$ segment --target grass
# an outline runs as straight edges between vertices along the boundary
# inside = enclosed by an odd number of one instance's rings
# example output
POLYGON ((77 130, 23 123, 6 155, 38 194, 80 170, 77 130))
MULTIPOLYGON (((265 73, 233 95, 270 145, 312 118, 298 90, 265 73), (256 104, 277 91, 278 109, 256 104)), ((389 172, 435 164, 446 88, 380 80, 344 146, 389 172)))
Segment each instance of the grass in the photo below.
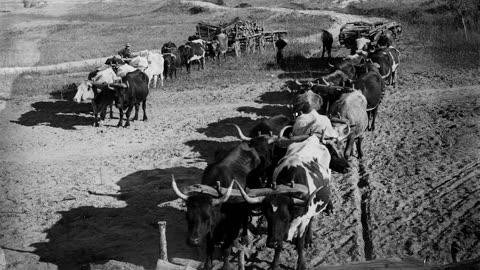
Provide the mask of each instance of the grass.
POLYGON ((428 51, 436 56, 436 60, 446 65, 469 66, 478 66, 480 62, 480 24, 477 20, 470 28, 468 32, 469 38, 465 38, 461 21, 457 13, 441 2, 429 0, 401 0, 397 1, 387 0, 383 0, 375 1, 371 0, 350 4, 345 10, 350 13, 371 16, 380 16, 385 17, 399 21, 404 24, 406 31, 414 32, 414 38, 426 46, 432 49, 428 51))
MULTIPOLYGON (((189 11, 192 5, 170 0, 141 5, 129 1, 111 2, 105 3, 95 2, 80 6, 74 14, 65 15, 58 18, 52 18, 47 16, 33 15, 27 19, 40 22, 36 26, 20 30, 14 30, 8 27, 1 30, 4 38, 0 42, 0 66, 19 66, 23 63, 16 63, 12 57, 12 49, 16 37, 29 35, 28 33, 38 31, 38 26, 47 33, 39 43, 40 58, 36 65, 46 65, 79 60, 109 56, 114 54, 128 42, 132 44, 134 52, 146 49, 159 49, 165 42, 172 41, 178 44, 184 43, 189 35, 195 34, 195 25, 201 21, 206 21, 214 24, 233 20, 237 16, 245 20, 254 20, 264 25, 266 30, 282 30, 286 28, 289 32, 289 39, 316 33, 318 28, 327 28, 330 22, 327 17, 304 15, 295 12, 280 14, 266 10, 237 9, 232 11, 216 10, 207 10, 201 14, 193 15, 189 11), (61 24, 42 27, 42 20, 62 20, 61 24)), ((25 19, 13 14, 6 20, 7 26, 25 19)))

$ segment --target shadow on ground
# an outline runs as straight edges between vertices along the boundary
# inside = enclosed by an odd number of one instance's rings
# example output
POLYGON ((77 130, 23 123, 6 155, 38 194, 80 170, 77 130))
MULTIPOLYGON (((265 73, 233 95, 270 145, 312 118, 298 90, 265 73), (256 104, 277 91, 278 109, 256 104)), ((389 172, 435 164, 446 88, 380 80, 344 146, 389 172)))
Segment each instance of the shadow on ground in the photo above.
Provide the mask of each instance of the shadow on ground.
POLYGON ((44 101, 33 103, 32 106, 33 110, 22 114, 18 120, 12 120, 11 122, 26 126, 32 126, 43 125, 70 130, 76 129, 75 126, 88 126, 93 124, 93 118, 90 114, 93 106, 89 103, 78 104, 72 101, 60 100, 62 101, 44 101))
POLYGON ((48 241, 31 244, 35 249, 34 253, 38 255, 42 261, 56 264, 59 270, 88 269, 88 264, 110 260, 114 260, 142 266, 146 269, 155 269, 156 262, 159 256, 159 244, 158 221, 167 221, 167 229, 168 253, 169 258, 179 258, 196 259, 196 251, 187 246, 185 242, 186 228, 184 212, 170 207, 156 207, 160 203, 176 199, 178 199, 171 188, 170 180, 173 173, 176 178, 179 186, 183 187, 197 182, 203 171, 197 168, 176 167, 167 169, 159 169, 138 171, 124 177, 117 183, 123 195, 116 198, 126 202, 127 206, 123 208, 98 208, 91 206, 84 206, 61 212, 61 219, 54 225, 45 231, 48 241))

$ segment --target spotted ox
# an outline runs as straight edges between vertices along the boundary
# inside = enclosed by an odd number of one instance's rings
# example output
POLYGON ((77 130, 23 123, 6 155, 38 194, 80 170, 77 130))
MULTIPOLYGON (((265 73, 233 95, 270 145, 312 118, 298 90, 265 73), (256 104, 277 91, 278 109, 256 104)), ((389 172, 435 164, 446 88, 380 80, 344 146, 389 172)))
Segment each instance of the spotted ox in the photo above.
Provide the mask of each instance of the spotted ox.
POLYGON ((91 102, 93 110, 94 118, 94 126, 99 126, 98 113, 100 113, 100 119, 103 120, 105 119, 106 109, 110 105, 110 118, 113 118, 112 105, 113 100, 113 96, 100 88, 95 87, 94 84, 105 84, 112 83, 116 80, 119 80, 112 68, 109 67, 103 70, 96 70, 93 76, 89 75, 90 80, 82 82, 78 87, 75 95, 73 99, 75 103, 87 102, 91 102))
MULTIPOLYGON (((227 202, 225 198, 221 200, 216 198, 220 195, 216 192, 190 193, 181 192, 177 187, 175 180, 172 179, 172 186, 176 194, 181 198, 186 201, 187 211, 186 215, 188 227, 187 243, 192 246, 198 246, 206 241, 206 260, 203 269, 211 269, 214 246, 221 243, 223 255, 223 269, 232 269, 229 259, 232 245, 242 229, 242 237, 246 236, 246 230, 251 209, 248 204, 240 202, 227 202)), ((217 154, 215 161, 207 166, 203 174, 201 182, 202 191, 213 189, 212 187, 220 187, 227 191, 222 194, 229 194, 227 188, 232 190, 233 180, 237 181, 242 187, 259 187, 259 179, 251 172, 267 163, 261 160, 268 157, 269 150, 278 137, 267 135, 262 135, 253 138, 249 138, 247 142, 243 142, 225 154, 217 154)))
POLYGON ((385 81, 387 85, 391 85, 396 88, 396 71, 400 62, 399 57, 399 51, 391 46, 384 49, 378 49, 369 55, 369 57, 373 63, 377 63, 379 66, 379 71, 385 81))
POLYGON ((200 64, 198 70, 200 70, 200 66, 203 70, 204 69, 205 61, 205 46, 203 42, 189 41, 183 47, 179 47, 180 53, 186 66, 187 70, 187 72, 190 72, 190 67, 192 62, 197 60, 200 64))
POLYGON ((389 55, 392 61, 392 69, 391 67, 392 73, 391 79, 389 83, 389 84, 396 88, 397 75, 396 74, 397 69, 400 63, 400 54, 398 50, 392 46, 390 46, 386 48, 386 51, 389 55))
POLYGON ((170 41, 170 42, 165 43, 162 47, 161 49, 161 53, 163 54, 167 53, 171 53, 173 49, 176 49, 177 47, 174 43, 170 41))
POLYGON ((332 207, 330 196, 330 184, 331 172, 329 168, 330 158, 329 151, 317 136, 313 135, 302 141, 293 143, 288 146, 286 156, 279 163, 274 172, 274 180, 277 186, 298 184, 305 187, 303 195, 297 198, 288 193, 279 194, 273 189, 270 194, 254 197, 247 194, 240 185, 239 188, 242 195, 249 204, 261 205, 262 212, 266 218, 268 224, 267 247, 274 248, 275 252, 271 265, 271 269, 280 269, 279 261, 284 239, 294 242, 298 254, 297 265, 296 269, 302 270, 306 269, 306 263, 304 255, 305 244, 311 243, 311 220, 322 211, 331 211, 332 207))

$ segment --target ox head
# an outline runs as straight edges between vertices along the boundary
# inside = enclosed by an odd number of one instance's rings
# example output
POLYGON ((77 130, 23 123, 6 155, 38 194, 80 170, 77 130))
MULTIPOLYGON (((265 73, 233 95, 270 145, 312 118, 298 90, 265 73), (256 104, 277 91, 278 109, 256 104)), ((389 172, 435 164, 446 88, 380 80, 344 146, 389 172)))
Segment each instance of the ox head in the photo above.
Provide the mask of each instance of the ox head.
POLYGON ((77 91, 73 99, 74 102, 79 103, 93 100, 95 96, 95 94, 93 90, 92 83, 89 81, 84 81, 77 87, 77 91))
POLYGON ((302 94, 300 94, 295 98, 293 106, 293 113, 295 117, 301 114, 307 114, 311 112, 313 110, 317 111, 321 108, 323 101, 321 97, 317 94, 310 90, 308 90, 308 91, 302 94))
MULTIPOLYGON (((278 249, 283 247, 283 239, 292 240, 292 231, 296 228, 291 228, 294 221, 307 214, 309 207, 314 204, 314 199, 316 199, 316 194, 321 188, 318 189, 309 195, 308 192, 308 188, 305 186, 292 183, 290 186, 280 185, 266 193, 262 192, 255 192, 263 195, 251 196, 239 185, 238 186, 239 190, 246 202, 256 205, 261 205, 262 212, 266 218, 268 230, 267 239, 267 247, 278 249)), ((329 201, 329 197, 325 201, 329 201)))
POLYGON ((337 118, 331 118, 332 127, 338 132, 339 136, 338 138, 329 140, 324 140, 325 145, 329 151, 331 158, 330 164, 330 168, 335 171, 341 173, 346 173, 350 166, 348 161, 349 155, 347 155, 347 141, 350 135, 351 131, 351 125, 347 119, 343 119, 339 117, 337 118))
POLYGON ((233 186, 233 180, 227 189, 219 187, 219 183, 216 188, 204 185, 198 185, 190 186, 186 194, 178 189, 174 176, 172 174, 172 187, 177 196, 186 202, 187 211, 186 212, 186 218, 188 227, 187 244, 194 246, 199 246, 208 234, 212 235, 214 229, 220 218, 220 206, 230 198, 233 186))

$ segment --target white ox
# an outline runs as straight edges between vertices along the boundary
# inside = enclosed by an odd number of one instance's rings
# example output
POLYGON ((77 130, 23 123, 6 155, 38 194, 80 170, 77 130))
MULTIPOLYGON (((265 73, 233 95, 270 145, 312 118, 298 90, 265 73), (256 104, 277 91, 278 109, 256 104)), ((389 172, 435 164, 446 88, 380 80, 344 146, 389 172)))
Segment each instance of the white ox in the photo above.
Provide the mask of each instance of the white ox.
MULTIPOLYGON (((163 88, 164 72, 164 59, 162 55, 162 54, 146 50, 144 51, 139 52, 139 57, 144 57, 146 60, 147 66, 143 62, 139 68, 145 67, 144 71, 147 75, 149 79, 149 86, 152 81, 153 78, 153 87, 156 88, 157 86, 157 81, 159 76, 160 78, 160 83, 163 88)), ((132 61, 133 62, 134 58, 132 61)))

